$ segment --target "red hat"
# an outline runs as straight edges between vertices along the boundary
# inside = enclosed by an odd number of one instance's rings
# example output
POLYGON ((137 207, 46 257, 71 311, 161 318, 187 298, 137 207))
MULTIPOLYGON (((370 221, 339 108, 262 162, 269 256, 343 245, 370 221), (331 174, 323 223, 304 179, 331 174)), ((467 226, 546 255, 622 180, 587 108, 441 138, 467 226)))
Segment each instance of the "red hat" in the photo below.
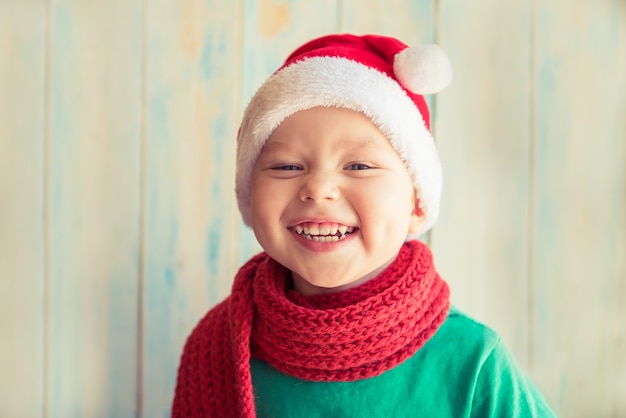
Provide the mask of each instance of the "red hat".
POLYGON ((420 234, 431 228, 438 216, 442 179, 440 160, 431 134, 428 106, 423 96, 441 91, 450 83, 452 74, 450 63, 444 52, 436 44, 411 47, 394 38, 376 35, 359 36, 343 34, 325 36, 306 43, 293 52, 282 66, 255 93, 245 111, 238 136, 236 180, 236 194, 244 222, 251 226, 250 195, 250 182, 253 169, 262 147, 276 127, 289 116, 299 111, 319 106, 347 108, 364 114, 381 130, 404 162, 413 181, 425 219, 420 234))

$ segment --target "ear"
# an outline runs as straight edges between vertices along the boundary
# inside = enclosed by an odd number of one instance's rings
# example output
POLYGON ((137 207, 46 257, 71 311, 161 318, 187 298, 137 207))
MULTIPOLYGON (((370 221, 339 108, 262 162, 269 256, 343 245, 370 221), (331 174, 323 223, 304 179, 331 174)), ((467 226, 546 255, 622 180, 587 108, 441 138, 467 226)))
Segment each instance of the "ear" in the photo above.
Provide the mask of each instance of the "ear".
POLYGON ((424 222, 424 213, 420 206, 419 199, 415 198, 414 200, 414 204, 410 219, 409 227, 409 231, 408 231, 410 235, 417 234, 420 230, 424 222))

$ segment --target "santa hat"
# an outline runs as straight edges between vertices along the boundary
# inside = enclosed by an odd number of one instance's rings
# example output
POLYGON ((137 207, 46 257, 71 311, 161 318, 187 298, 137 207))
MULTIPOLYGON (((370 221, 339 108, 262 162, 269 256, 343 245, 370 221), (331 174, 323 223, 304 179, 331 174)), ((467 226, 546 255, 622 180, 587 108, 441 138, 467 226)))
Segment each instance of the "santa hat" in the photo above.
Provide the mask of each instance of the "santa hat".
POLYGON ((319 106, 345 108, 360 112, 370 118, 387 138, 405 164, 413 181, 424 217, 424 222, 419 234, 431 228, 438 216, 442 181, 441 165, 430 129, 428 106, 423 96, 441 91, 450 83, 452 74, 450 63, 444 52, 436 44, 410 47, 395 38, 376 35, 358 36, 347 34, 325 36, 308 42, 293 52, 282 66, 258 89, 245 110, 238 136, 236 178, 236 195, 244 223, 251 226, 250 185, 253 168, 263 146, 280 123, 296 112, 319 106))

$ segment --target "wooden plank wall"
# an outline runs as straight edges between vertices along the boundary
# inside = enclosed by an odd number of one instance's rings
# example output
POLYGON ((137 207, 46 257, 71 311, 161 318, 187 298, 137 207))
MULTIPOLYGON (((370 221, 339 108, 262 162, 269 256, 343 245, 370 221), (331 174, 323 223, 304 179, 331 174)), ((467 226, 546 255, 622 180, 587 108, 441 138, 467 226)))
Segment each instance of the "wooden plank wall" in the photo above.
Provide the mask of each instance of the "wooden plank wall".
POLYGON ((215 0, 90 0, 0 0, 0 364, 0 417, 51 417, 168 416, 182 343, 199 317, 227 294, 237 267, 259 249, 250 231, 241 224, 233 192, 235 135, 243 107, 258 86, 293 48, 312 37, 331 32, 376 32, 396 36, 410 43, 440 43, 449 54, 456 73, 451 88, 430 100, 445 176, 441 217, 426 239, 433 248, 439 270, 451 285, 456 305, 497 330, 561 417, 626 417, 626 124, 626 3, 621 0, 568 1, 424 0, 219 1, 215 0))
POLYGON ((0 3, 0 249, 0 373, 6 377, 0 380, 0 416, 40 417, 44 410, 44 387, 46 335, 45 313, 47 309, 45 272, 46 268, 44 221, 45 211, 45 192, 43 182, 45 169, 46 94, 45 70, 46 10, 43 4, 24 4, 15 3, 0 3))

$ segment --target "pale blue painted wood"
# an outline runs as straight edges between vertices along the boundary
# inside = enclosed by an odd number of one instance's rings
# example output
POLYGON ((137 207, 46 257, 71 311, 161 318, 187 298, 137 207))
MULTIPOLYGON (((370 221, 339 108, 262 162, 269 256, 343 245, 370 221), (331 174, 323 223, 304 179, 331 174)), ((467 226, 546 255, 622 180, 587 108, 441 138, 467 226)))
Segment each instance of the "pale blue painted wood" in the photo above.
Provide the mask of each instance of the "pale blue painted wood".
POLYGON ((531 2, 500 2, 496 0, 486 0, 475 2, 444 1, 440 3, 438 27, 440 45, 449 53, 454 70, 452 85, 436 97, 437 115, 434 128, 444 171, 444 181, 440 217, 431 236, 439 271, 451 285, 453 303, 477 319, 496 329, 524 368, 528 367, 529 328, 528 323, 529 289, 528 249, 530 178, 529 75, 531 2))
POLYGON ((234 272, 234 230, 237 214, 234 199, 234 158, 236 129, 235 114, 239 83, 238 76, 239 54, 237 34, 239 12, 236 2, 203 1, 175 2, 162 0, 150 2, 146 11, 146 124, 145 175, 144 286, 142 370, 142 417, 169 417, 174 392, 176 375, 185 340, 200 318, 229 292, 234 272))
POLYGON ((386 1, 382 0, 368 1, 366 13, 362 1, 356 0, 345 0, 340 3, 340 19, 339 32, 346 32, 358 34, 374 33, 396 37, 409 45, 428 44, 435 42, 436 30, 435 0, 396 0, 386 1))
POLYGON ((0 417, 42 417, 44 410, 45 342, 45 282, 44 227, 45 73, 45 5, 41 2, 0 2, 0 171, 0 281, 0 374, 0 417))
POLYGON ((542 3, 400 1, 363 3, 354 1, 210 3, 199 0, 188 2, 78 2, 50 1, 50 37, 45 39, 45 2, 0 2, 0 165, 7 174, 0 179, 0 327, 0 371, 12 378, 0 383, 0 416, 168 416, 177 366, 184 339, 200 316, 228 292, 236 268, 259 249, 251 232, 241 225, 233 196, 234 138, 243 106, 261 82, 278 67, 292 49, 314 36, 336 31, 379 32, 422 42, 438 41, 449 54, 456 70, 452 86, 434 99, 434 128, 445 170, 443 213, 431 237, 437 266, 453 287, 454 298, 465 310, 497 328, 560 414, 567 417, 626 415, 626 363, 623 359, 626 309, 626 155, 625 136, 626 15, 623 3, 605 0, 587 4, 554 0, 542 3), (50 292, 46 300, 44 231, 49 231, 50 292), (44 72, 49 43, 49 76, 44 72), (49 79, 49 102, 44 80, 49 79))
POLYGON ((624 3, 615 1, 573 2, 555 0, 536 3, 536 29, 534 37, 534 137, 533 264, 533 369, 560 414, 569 417, 611 417, 626 416, 626 362, 625 358, 626 324, 626 213, 626 11, 624 3))
POLYGON ((137 316, 139 257, 140 140, 141 10, 139 1, 79 2, 56 0, 50 3, 49 145, 47 185, 49 189, 48 228, 50 232, 50 266, 48 328, 48 368, 49 406, 46 417, 119 417, 135 415, 138 325, 137 316))

